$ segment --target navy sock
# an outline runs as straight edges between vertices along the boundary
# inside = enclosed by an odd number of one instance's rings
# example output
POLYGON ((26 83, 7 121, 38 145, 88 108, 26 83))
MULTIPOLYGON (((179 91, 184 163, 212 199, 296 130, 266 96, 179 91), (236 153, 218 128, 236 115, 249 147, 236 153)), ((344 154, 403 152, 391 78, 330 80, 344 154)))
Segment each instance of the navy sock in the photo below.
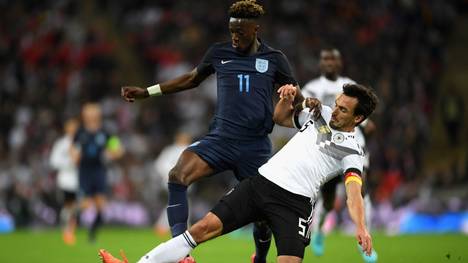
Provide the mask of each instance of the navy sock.
POLYGON ((89 230, 89 234, 88 238, 90 242, 94 242, 96 238, 98 228, 102 225, 102 216, 101 212, 98 211, 94 220, 89 230))
POLYGON ((168 188, 169 192, 167 212, 169 224, 171 229, 172 236, 174 237, 179 235, 183 233, 187 230, 188 210, 187 191, 187 186, 179 184, 173 183, 168 183, 168 188))
POLYGON ((254 262, 257 263, 265 263, 268 252, 271 242, 272 233, 269 227, 266 223, 262 222, 263 223, 256 222, 254 225, 253 233, 256 249, 255 259, 254 262))

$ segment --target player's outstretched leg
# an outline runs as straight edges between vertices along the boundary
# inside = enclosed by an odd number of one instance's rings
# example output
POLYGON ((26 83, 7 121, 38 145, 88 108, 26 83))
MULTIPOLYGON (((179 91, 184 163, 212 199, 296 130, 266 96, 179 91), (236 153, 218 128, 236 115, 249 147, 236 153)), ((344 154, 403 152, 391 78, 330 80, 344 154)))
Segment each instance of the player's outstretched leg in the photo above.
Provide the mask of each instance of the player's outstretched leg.
MULTIPOLYGON (((372 204, 370 199, 369 194, 365 194, 364 199, 364 203, 366 215, 366 223, 368 227, 368 228, 370 232, 371 227, 372 209, 372 204)), ((378 256, 378 255, 374 248, 372 250, 371 255, 367 255, 367 254, 363 252, 362 248, 358 245, 358 249, 365 263, 373 263, 377 262, 378 256)))
POLYGON ((266 222, 255 222, 254 225, 253 232, 254 242, 255 240, 256 251, 254 255, 252 255, 251 260, 252 263, 266 263, 266 259, 271 242, 272 233, 270 228, 269 227, 266 222))

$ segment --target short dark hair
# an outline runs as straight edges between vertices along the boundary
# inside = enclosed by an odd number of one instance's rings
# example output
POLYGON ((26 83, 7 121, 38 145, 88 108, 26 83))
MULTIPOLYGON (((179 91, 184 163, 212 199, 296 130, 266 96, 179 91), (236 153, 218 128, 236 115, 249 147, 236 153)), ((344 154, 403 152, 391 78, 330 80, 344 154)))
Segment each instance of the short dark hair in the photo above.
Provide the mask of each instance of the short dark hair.
POLYGON ((364 120, 373 113, 379 101, 377 96, 373 90, 369 88, 359 84, 345 84, 343 87, 343 94, 347 96, 356 98, 359 101, 354 110, 354 115, 364 115, 364 120))
POLYGON ((242 1, 238 1, 231 5, 228 12, 229 16, 235 18, 259 19, 265 12, 262 6, 256 3, 256 0, 240 0, 242 1))
POLYGON ((321 47, 320 54, 323 52, 330 52, 339 57, 341 57, 341 52, 336 48, 332 46, 326 46, 322 48, 321 47))

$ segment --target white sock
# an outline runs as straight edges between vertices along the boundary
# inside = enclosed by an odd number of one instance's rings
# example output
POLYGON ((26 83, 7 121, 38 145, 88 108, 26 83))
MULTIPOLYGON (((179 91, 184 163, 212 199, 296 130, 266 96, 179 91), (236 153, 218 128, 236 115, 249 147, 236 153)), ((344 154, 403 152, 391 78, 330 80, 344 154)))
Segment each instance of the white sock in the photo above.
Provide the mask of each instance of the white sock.
POLYGON ((181 260, 189 254, 197 245, 188 231, 185 231, 184 233, 169 240, 159 245, 150 251, 136 263, 175 263, 181 260))

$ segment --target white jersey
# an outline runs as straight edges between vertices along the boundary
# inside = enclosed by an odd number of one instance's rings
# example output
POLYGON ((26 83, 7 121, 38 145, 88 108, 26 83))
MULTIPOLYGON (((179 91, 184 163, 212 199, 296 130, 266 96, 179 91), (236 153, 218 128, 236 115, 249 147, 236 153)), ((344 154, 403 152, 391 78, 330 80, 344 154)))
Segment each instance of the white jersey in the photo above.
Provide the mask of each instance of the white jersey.
POLYGON ((328 106, 332 108, 335 106, 335 100, 339 94, 341 94, 343 90, 342 89, 344 84, 356 84, 352 79, 346 77, 338 76, 335 81, 330 80, 323 76, 312 80, 307 83, 306 84, 301 91, 304 97, 314 97, 320 100, 322 104, 328 106))
POLYGON ((277 153, 265 164, 259 168, 260 174, 277 185, 290 192, 311 198, 312 200, 316 199, 320 188, 323 184, 335 176, 339 176, 349 169, 356 169, 362 172, 363 168, 363 164, 362 151, 355 139, 355 132, 343 132, 332 129, 328 124, 331 118, 332 109, 323 105, 321 117, 317 121, 313 121, 308 109, 303 110, 295 120, 296 127, 301 127, 298 133, 277 153))
MULTIPOLYGON (((342 92, 343 85, 348 84, 355 84, 356 82, 348 77, 338 76, 335 81, 330 80, 323 76, 319 77, 310 81, 305 85, 301 91, 304 97, 314 97, 320 100, 322 104, 328 106, 332 108, 335 106, 335 100, 342 92)), ((358 143, 365 152, 364 159, 364 167, 368 168, 369 164, 369 156, 366 150, 366 144, 365 137, 361 128, 357 128, 355 132, 356 132, 356 139, 358 143)), ((362 128, 366 125, 366 121, 360 124, 362 128)))
POLYGON ((60 189, 73 192, 77 191, 78 187, 78 182, 77 169, 71 158, 70 153, 70 148, 72 144, 72 139, 66 136, 63 136, 54 143, 51 153, 50 158, 50 163, 52 167, 58 171, 57 178, 57 184, 60 189))

